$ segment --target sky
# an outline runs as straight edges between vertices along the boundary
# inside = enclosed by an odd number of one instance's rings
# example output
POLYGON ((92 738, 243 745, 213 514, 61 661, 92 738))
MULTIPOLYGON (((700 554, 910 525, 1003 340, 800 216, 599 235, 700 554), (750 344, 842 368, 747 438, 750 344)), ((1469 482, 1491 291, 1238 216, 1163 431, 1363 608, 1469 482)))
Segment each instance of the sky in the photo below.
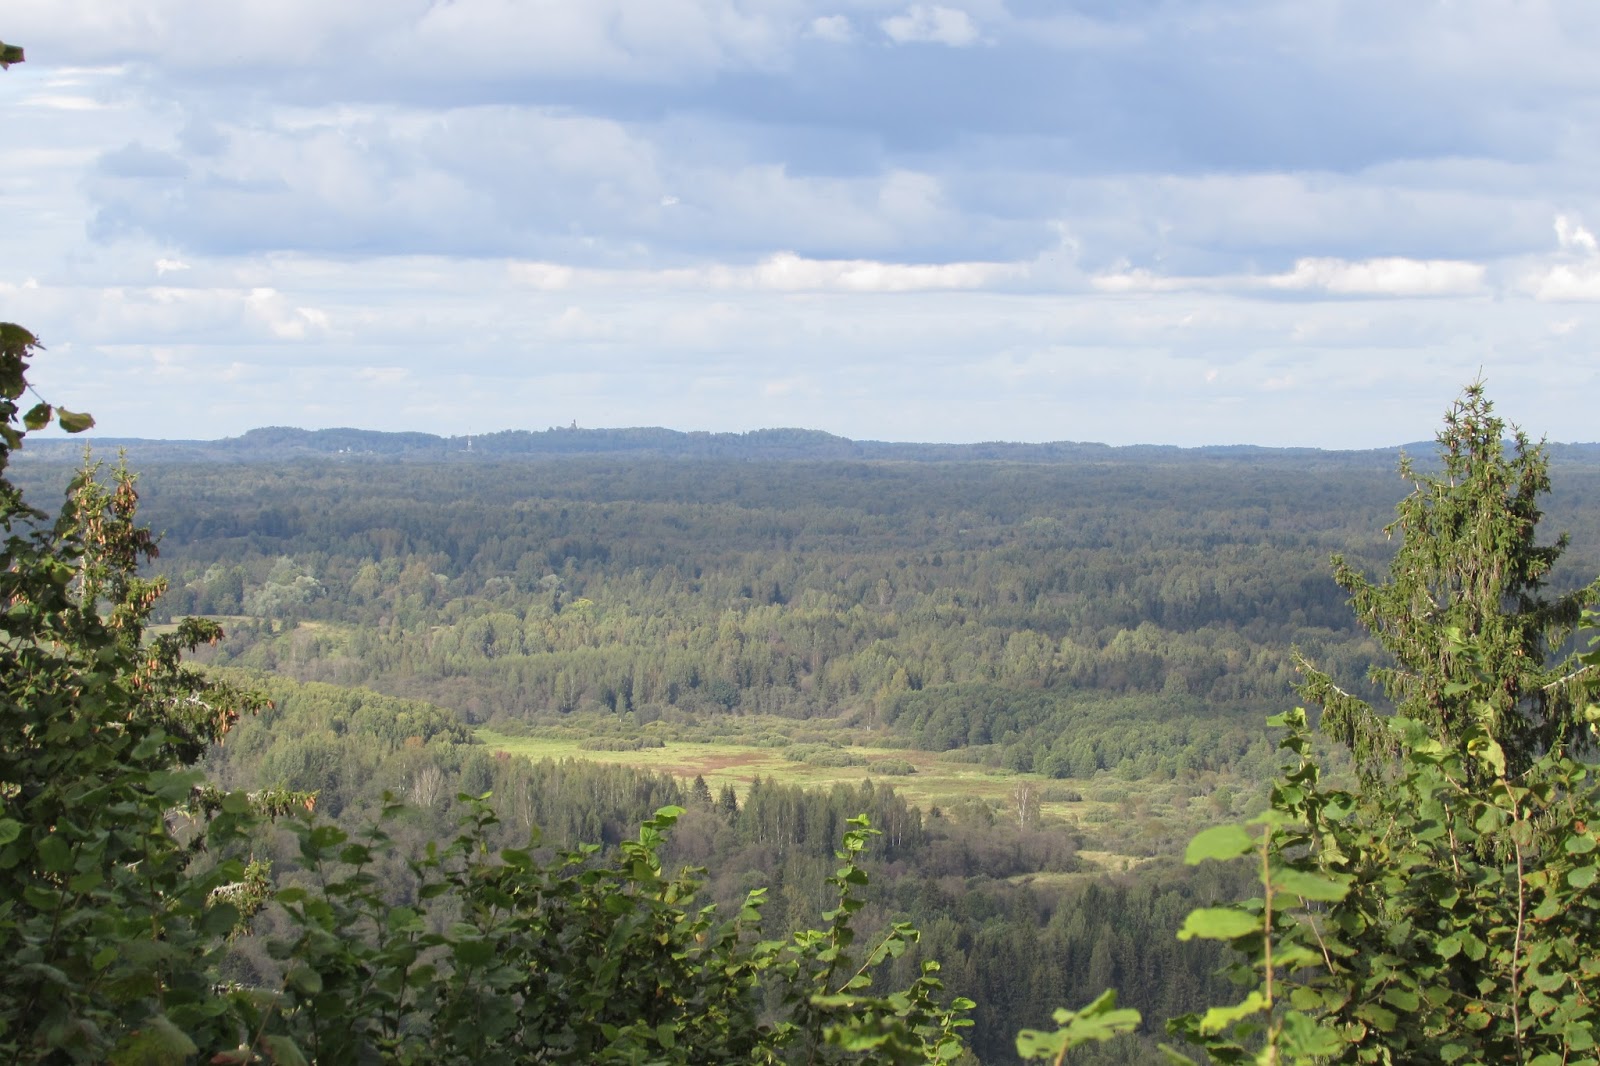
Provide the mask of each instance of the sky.
POLYGON ((105 435, 215 439, 269 424, 470 434, 565 425, 735 431, 793 425, 864 439, 959 442, 989 440, 1376 447, 1430 438, 1461 387, 1481 374, 1503 417, 1553 441, 1594 441, 1600 366, 1600 7, 1589 0, 941 0, 9 0, 0 14, 0 40, 25 47, 28 61, 0 75, 0 319, 23 323, 45 343, 32 375, 45 399, 94 413, 105 435))

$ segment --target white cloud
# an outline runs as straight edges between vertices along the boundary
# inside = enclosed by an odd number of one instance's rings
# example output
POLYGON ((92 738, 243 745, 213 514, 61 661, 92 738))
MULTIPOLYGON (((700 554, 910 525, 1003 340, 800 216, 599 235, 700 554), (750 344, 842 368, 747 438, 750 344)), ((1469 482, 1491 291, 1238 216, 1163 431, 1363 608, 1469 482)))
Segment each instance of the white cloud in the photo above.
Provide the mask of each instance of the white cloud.
POLYGON ((804 259, 791 253, 780 253, 765 260, 752 269, 731 272, 732 287, 750 287, 781 291, 902 292, 983 288, 997 281, 1018 275, 1019 268, 1011 264, 981 263, 899 264, 862 260, 826 260, 804 259))
POLYGON ((1262 279, 1268 288, 1293 291, 1323 291, 1333 294, 1395 297, 1461 295, 1477 291, 1482 287, 1486 270, 1481 264, 1451 260, 1420 260, 1397 257, 1384 257, 1357 261, 1329 258, 1304 258, 1297 261, 1291 271, 1262 279))
POLYGON ((79 95, 55 94, 42 94, 25 97, 21 102, 24 106, 63 111, 96 111, 108 109, 111 105, 93 98, 79 95))
POLYGON ((1090 285, 1096 291, 1112 294, 1161 293, 1221 287, 1223 283, 1218 279, 1164 276, 1145 269, 1129 269, 1124 267, 1090 278, 1090 285))
POLYGON ((1580 223, 1564 215, 1558 215, 1553 222, 1560 247, 1565 250, 1594 254, 1600 252, 1600 248, 1593 234, 1580 223))
POLYGON ((808 35, 816 39, 838 44, 849 43, 854 37, 854 30, 850 19, 844 15, 818 16, 810 24, 808 35))
POLYGON ((1528 286, 1537 300, 1557 302, 1566 301, 1600 301, 1600 262, 1591 261, 1585 263, 1556 265, 1533 277, 1528 286))
POLYGON ((515 262, 508 267, 513 282, 536 290, 551 291, 569 288, 617 288, 641 290, 807 292, 902 293, 929 291, 980 290, 1027 276, 1028 266, 1019 263, 963 262, 937 264, 904 264, 861 259, 841 260, 808 258, 782 251, 751 265, 717 265, 652 271, 577 269, 541 262, 515 262))
POLYGON ((879 24, 887 36, 897 44, 918 43, 933 43, 956 47, 964 47, 976 43, 980 37, 978 27, 967 12, 938 5, 914 4, 902 14, 883 19, 879 24))
POLYGON ((1480 264, 1456 260, 1420 260, 1397 257, 1386 257, 1355 261, 1324 257, 1298 258, 1291 270, 1279 274, 1194 276, 1164 275, 1144 269, 1122 268, 1094 276, 1089 283, 1095 291, 1117 294, 1150 294, 1201 291, 1231 292, 1276 291, 1323 293, 1340 296, 1407 297, 1460 296, 1482 291, 1488 270, 1480 264))
POLYGON ((1527 270, 1522 286, 1523 291, 1532 294, 1536 300, 1552 302, 1587 302, 1600 301, 1600 243, 1580 221, 1565 214, 1558 214, 1553 222, 1562 261, 1547 265, 1534 265, 1527 270))
POLYGON ((509 274, 515 283, 535 289, 552 291, 564 289, 572 285, 577 273, 572 267, 545 262, 513 262, 508 265, 509 274))
POLYGON ((107 353, 159 345, 189 371, 185 404, 228 433, 263 419, 316 419, 306 382, 338 383, 338 419, 395 428, 562 422, 728 428, 733 419, 820 426, 861 436, 1252 438, 1307 443, 1334 396, 1386 395, 1406 376, 1426 415, 1404 432, 1370 414, 1327 420, 1372 443, 1425 435, 1445 395, 1477 370, 1549 397, 1539 430, 1593 437, 1584 378, 1600 328, 1600 225, 1597 146, 1582 136, 1600 88, 1590 49, 1600 18, 1575 4, 1295 5, 1285 0, 1180 5, 978 0, 140 0, 13 0, 5 36, 29 46, 30 62, 0 78, 8 167, 0 186, 14 223, 0 234, 0 298, 51 345, 38 370, 97 413, 161 430, 178 377, 153 388, 107 353), (1249 402, 1265 381, 1293 377, 1294 388, 1214 424, 1185 397, 1156 405, 1154 389, 1195 390, 1211 367, 1210 403, 1249 402), (359 411, 361 367, 412 369, 359 411), (1085 367, 1100 367, 1100 392, 1083 394, 1085 367), (790 385, 800 366, 821 386, 790 385), (698 396, 680 382, 723 383, 698 396))
POLYGON ((550 332, 553 337, 563 340, 580 341, 604 340, 614 336, 615 330, 611 324, 596 317, 579 306, 569 306, 553 319, 550 325, 550 332))
POLYGON ((769 398, 784 397, 790 396, 798 392, 803 392, 815 395, 819 392, 813 379, 809 376, 801 375, 767 381, 761 388, 762 395, 769 398))
POLYGON ((253 102, 328 93, 358 85, 361 99, 405 99, 422 86, 467 87, 481 99, 523 99, 527 80, 575 77, 638 86, 693 83, 716 73, 782 70, 799 39, 805 0, 750 3, 745 0, 231 0, 142 0, 132 5, 98 0, 14 0, 6 9, 7 40, 26 41, 31 66, 43 62, 139 67, 147 88, 181 86, 206 92, 223 82, 257 81, 248 93, 253 102))
POLYGON ((261 287, 251 290, 244 300, 249 312, 265 325, 274 337, 281 340, 303 341, 315 335, 326 335, 331 327, 328 315, 320 309, 300 306, 291 307, 284 296, 275 289, 261 287))
POLYGON ((411 373, 407 368, 391 366, 369 366, 356 369, 355 376, 363 381, 384 385, 391 385, 400 384, 410 378, 411 373))

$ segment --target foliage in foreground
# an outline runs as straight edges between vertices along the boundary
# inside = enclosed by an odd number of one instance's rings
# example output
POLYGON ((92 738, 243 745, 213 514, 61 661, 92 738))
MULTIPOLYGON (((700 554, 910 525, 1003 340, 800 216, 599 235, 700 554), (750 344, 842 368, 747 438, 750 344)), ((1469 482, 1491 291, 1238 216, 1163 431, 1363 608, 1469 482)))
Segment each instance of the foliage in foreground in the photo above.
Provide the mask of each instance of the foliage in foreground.
POLYGON ((1553 600, 1543 597, 1543 584, 1566 542, 1536 544, 1540 495, 1549 489, 1546 455, 1518 431, 1507 455, 1504 425, 1475 382, 1452 408, 1439 435, 1443 474, 1425 476, 1402 464, 1415 486, 1393 526, 1404 537, 1385 584, 1376 584, 1335 558, 1335 571, 1360 619, 1393 654, 1395 666, 1371 671, 1397 709, 1385 719, 1308 664, 1304 694, 1325 706, 1321 725, 1355 750, 1361 774, 1356 790, 1328 789, 1312 756, 1306 714, 1299 710, 1274 720, 1295 763, 1273 785, 1269 809, 1248 825, 1214 827, 1190 844, 1189 862, 1256 857, 1261 894, 1237 905, 1192 913, 1180 935, 1225 941, 1241 955, 1235 974, 1247 993, 1239 1003, 1170 1021, 1169 1030, 1206 1049, 1214 1061, 1267 1063, 1514 1062, 1542 1066, 1600 1063, 1596 1050, 1600 964, 1588 948, 1600 926, 1600 795, 1592 763, 1579 758, 1595 751, 1594 679, 1600 653, 1551 655, 1600 593, 1600 582, 1553 600))
MULTIPOLYGON (((28 506, 7 479, 0 482, 0 779, 0 1013, 0 1052, 15 1060, 50 1053, 92 1061, 114 1053, 137 1057, 140 1046, 166 1032, 211 1032, 227 1005, 213 992, 209 968, 240 912, 212 893, 243 876, 245 864, 231 855, 246 831, 246 802, 216 803, 186 766, 249 705, 249 699, 179 664, 180 653, 219 636, 210 624, 190 621, 172 634, 145 640, 144 624, 162 585, 136 577, 136 566, 154 550, 148 532, 136 526, 133 478, 120 468, 108 487, 87 466, 74 481, 55 520, 28 506), (173 827, 187 814, 203 815, 201 829, 181 833, 173 827)), ((0 325, 0 474, 25 433, 56 421, 69 431, 89 428, 91 420, 41 402, 21 413, 32 335, 12 324, 0 325)))
MULTIPOLYGON (((276 898, 288 911, 292 933, 270 944, 288 967, 281 992, 252 994, 258 1035, 252 1047, 293 1045, 320 1061, 382 1060, 399 1063, 732 1063, 829 1062, 938 1063, 958 1059, 969 1000, 938 1006, 937 962, 926 962, 910 987, 885 993, 873 990, 873 971, 918 939, 915 928, 894 924, 861 952, 852 923, 866 879, 856 860, 873 832, 862 817, 846 832, 835 876, 839 905, 823 915, 827 928, 800 933, 790 942, 755 940, 766 890, 752 890, 736 917, 720 921, 714 906, 691 906, 698 884, 688 873, 664 877, 657 851, 682 808, 663 808, 613 854, 601 860, 592 844, 543 864, 528 850, 508 848, 492 859, 483 845, 495 818, 484 801, 467 798, 470 812, 456 841, 409 864, 416 881, 416 905, 393 907, 370 867, 390 845, 379 824, 355 841, 333 825, 297 825, 303 857, 319 875, 338 870, 318 891, 289 887, 276 898), (446 922, 426 909, 429 900, 443 901, 452 915, 446 922)), ((226 1061, 256 1062, 249 1045, 226 1061)))
POLYGON ((1273 788, 1270 809, 1247 826, 1220 826, 1198 836, 1188 851, 1189 862, 1256 856, 1262 894, 1233 906, 1193 912, 1181 936, 1225 940, 1242 954, 1236 969, 1247 992, 1239 1003, 1175 1020, 1169 1028, 1201 1046, 1218 1062, 1316 1063, 1491 1062, 1595 1064, 1600 965, 1590 949, 1600 916, 1597 788, 1593 768, 1556 751, 1541 757, 1515 778, 1507 775, 1505 753, 1486 730, 1469 731, 1461 748, 1443 743, 1415 720, 1395 717, 1383 723, 1401 756, 1387 786, 1352 792, 1324 787, 1313 759, 1303 710, 1274 720, 1290 730, 1282 745, 1299 761, 1273 788))

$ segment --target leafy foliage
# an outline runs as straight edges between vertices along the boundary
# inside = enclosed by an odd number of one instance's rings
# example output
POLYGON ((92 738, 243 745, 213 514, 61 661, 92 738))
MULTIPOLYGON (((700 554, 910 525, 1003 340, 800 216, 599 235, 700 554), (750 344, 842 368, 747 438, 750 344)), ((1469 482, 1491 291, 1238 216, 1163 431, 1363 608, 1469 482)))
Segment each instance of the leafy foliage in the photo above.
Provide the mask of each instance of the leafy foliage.
MULTIPOLYGON (((1349 592, 1357 617, 1394 657, 1397 666, 1373 668, 1372 675, 1403 715, 1425 724, 1436 737, 1457 746, 1470 731, 1481 730, 1498 742, 1516 773, 1574 732, 1582 694, 1565 680, 1575 665, 1570 661, 1547 665, 1550 650, 1570 634, 1584 607, 1600 600, 1600 580, 1552 601, 1540 593, 1568 542, 1565 536, 1544 547, 1535 542, 1542 495, 1550 491, 1547 454, 1516 429, 1507 455, 1505 430, 1479 382, 1469 385, 1447 414, 1439 437, 1441 472, 1424 475, 1405 459, 1400 473, 1415 484, 1387 531, 1402 538, 1385 583, 1375 584, 1336 554, 1334 577, 1349 592)), ((1393 746, 1393 733, 1380 725, 1371 706, 1338 688, 1329 676, 1302 660, 1304 697, 1323 706, 1322 728, 1351 746, 1370 773, 1393 746)))
MULTIPOLYGON (((302 852, 319 885, 284 889, 276 898, 289 916, 292 933, 270 944, 286 967, 281 992, 251 996, 256 1049, 295 1048, 317 1060, 452 1063, 611 1063, 948 1062, 962 1054, 959 1035, 970 1000, 939 1005, 935 962, 905 990, 873 993, 873 972, 918 939, 910 926, 894 925, 864 954, 855 954, 852 922, 866 878, 856 861, 872 830, 860 818, 846 834, 835 876, 839 905, 822 917, 829 925, 784 942, 756 939, 766 889, 751 890, 734 919, 721 921, 714 906, 690 908, 699 882, 688 872, 664 876, 658 850, 683 808, 665 807, 608 857, 591 844, 544 863, 527 847, 488 853, 488 831, 498 820, 484 800, 463 796, 468 808, 462 831, 451 844, 411 861, 415 903, 396 907, 370 866, 392 843, 379 822, 355 840, 335 826, 306 819, 295 825, 302 852)), ((254 1061, 246 1047, 235 1061, 254 1061)))
MULTIPOLYGON (((1481 384, 1473 384, 1453 408, 1440 435, 1443 475, 1419 477, 1394 526, 1404 537, 1385 585, 1374 585, 1336 558, 1336 572, 1360 618, 1394 655, 1397 666, 1373 671, 1399 710, 1386 719, 1309 667, 1305 693, 1324 703, 1323 726, 1357 750, 1362 775, 1355 791, 1324 786, 1302 709, 1272 720, 1289 731, 1281 745, 1296 761, 1272 786, 1269 809, 1248 824, 1219 826, 1193 839, 1187 857, 1192 864, 1255 855, 1261 894, 1231 906, 1194 910, 1180 936, 1226 942, 1240 955, 1233 974, 1245 993, 1240 1002, 1173 1019, 1168 1028, 1222 1063, 1512 1062, 1542 1066, 1596 1063, 1600 967, 1588 947, 1600 922, 1600 789, 1593 766, 1574 757, 1594 747, 1597 651, 1577 653, 1550 667, 1547 654, 1600 592, 1600 582, 1550 602, 1538 594, 1565 542, 1537 547, 1538 496, 1550 488, 1543 453, 1518 432, 1510 459, 1481 384)), ((1169 1048, 1172 1062, 1192 1061, 1169 1048)))
POLYGON ((1290 730, 1282 745, 1299 761, 1273 788, 1270 809, 1248 826, 1225 826, 1196 838, 1187 857, 1192 863, 1256 853, 1262 894, 1232 907, 1197 910, 1182 935, 1226 941, 1243 956, 1234 971, 1247 992, 1239 1003, 1175 1019, 1170 1029, 1206 1049, 1215 1062, 1355 1063, 1432 1061, 1456 1062, 1594 1063, 1600 969, 1588 947, 1600 915, 1595 827, 1600 825, 1600 800, 1592 768, 1555 752, 1540 757, 1515 780, 1506 776, 1503 752, 1485 732, 1472 733, 1465 747, 1451 749, 1413 719, 1385 719, 1400 766, 1387 786, 1354 793, 1322 786, 1303 711, 1275 720, 1290 730))
MULTIPOLYGON (((247 801, 218 798, 209 814, 185 763, 222 735, 250 700, 178 664, 181 653, 221 635, 210 623, 193 622, 147 641, 145 623, 163 584, 138 578, 135 569, 155 551, 148 533, 133 521, 137 498, 132 476, 120 467, 108 486, 87 463, 70 485, 65 505, 55 520, 27 505, 9 480, 0 479, 0 605, 0 902, 0 1050, 13 1059, 138 1060, 148 1049, 188 1047, 189 1036, 216 1032, 226 1008, 207 973, 224 935, 242 919, 239 906, 214 894, 244 875, 244 863, 228 857, 250 822, 247 801), (174 815, 185 810, 201 817, 195 831, 179 833, 174 815), (202 849, 212 861, 196 863, 202 849)), ((42 402, 21 413, 28 361, 38 341, 18 326, 0 324, 0 471, 28 432, 54 420, 70 431, 93 423, 42 402)))
POLYGON ((1116 1008, 1116 992, 1108 990, 1077 1012, 1063 1008, 1055 1010, 1053 1017, 1059 1028, 1050 1033, 1033 1030, 1019 1031, 1016 1042, 1018 1055, 1023 1059, 1049 1059, 1059 1066, 1069 1051, 1087 1044, 1107 1041, 1118 1035, 1133 1031, 1142 1020, 1139 1011, 1116 1008))

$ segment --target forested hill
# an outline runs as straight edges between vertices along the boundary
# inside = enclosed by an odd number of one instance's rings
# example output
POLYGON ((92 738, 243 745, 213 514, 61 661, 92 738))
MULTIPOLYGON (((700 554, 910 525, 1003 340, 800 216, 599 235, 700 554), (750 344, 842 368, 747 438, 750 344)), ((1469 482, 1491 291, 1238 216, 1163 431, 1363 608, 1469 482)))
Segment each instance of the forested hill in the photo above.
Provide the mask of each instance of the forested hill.
MULTIPOLYGON (((97 450, 126 449, 135 464, 151 461, 261 462, 312 457, 422 461, 458 461, 598 455, 741 460, 879 460, 925 462, 966 461, 1168 463, 1233 461, 1253 464, 1328 465, 1392 469, 1400 452, 1425 457, 1433 453, 1431 442, 1378 449, 1345 451, 1228 445, 1185 448, 1163 445, 1112 446, 1087 442, 1063 441, 1039 443, 989 442, 966 444, 861 441, 814 430, 779 428, 738 433, 686 432, 656 427, 598 429, 554 428, 536 432, 511 430, 475 435, 446 437, 417 432, 383 432, 345 428, 313 430, 269 426, 217 441, 91 438, 97 450)), ((79 453, 83 439, 30 439, 28 453, 51 459, 79 453)), ((1552 445, 1553 459, 1600 462, 1600 444, 1552 445)))

